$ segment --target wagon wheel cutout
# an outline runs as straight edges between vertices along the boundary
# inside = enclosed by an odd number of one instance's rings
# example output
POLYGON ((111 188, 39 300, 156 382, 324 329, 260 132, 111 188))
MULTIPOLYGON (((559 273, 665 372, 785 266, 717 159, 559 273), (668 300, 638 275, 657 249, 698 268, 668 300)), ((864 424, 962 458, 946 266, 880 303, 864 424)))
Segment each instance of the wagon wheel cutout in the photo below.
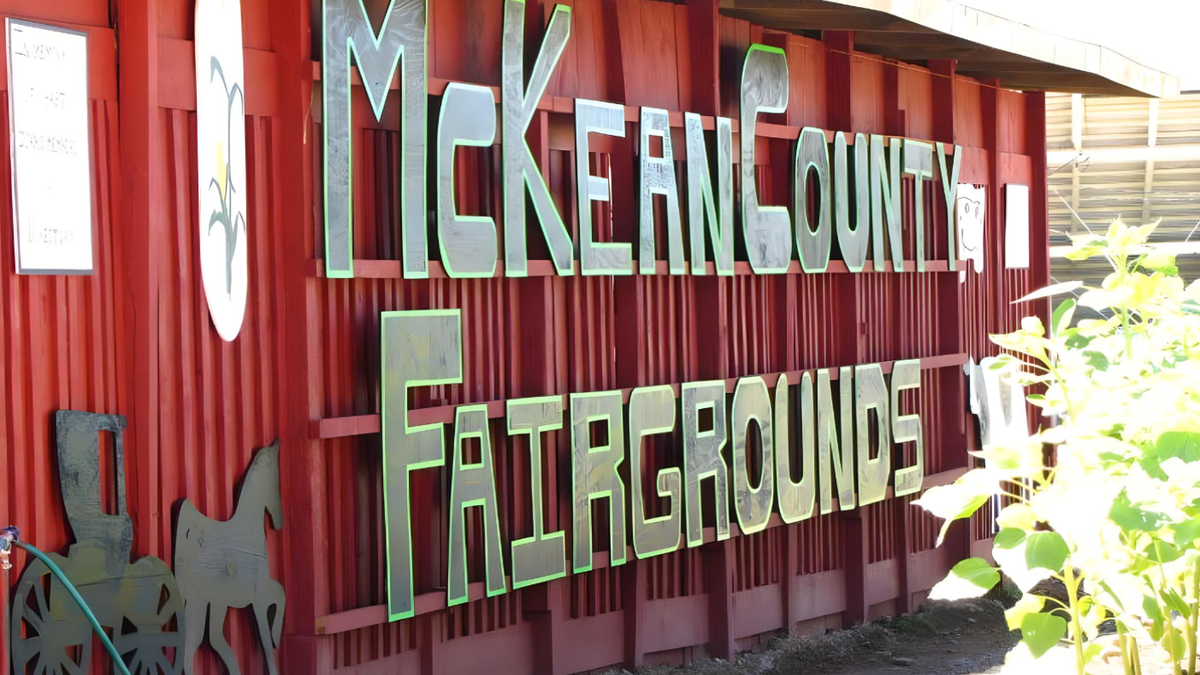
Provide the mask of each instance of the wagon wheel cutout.
MULTIPOLYGON (((88 672, 93 642, 91 627, 75 607, 73 598, 52 598, 52 573, 44 563, 34 560, 23 572, 16 588, 10 615, 10 650, 15 675, 83 675, 88 672), (52 601, 67 609, 68 616, 54 618, 51 608, 52 601)), ((60 556, 51 555, 60 566, 67 566, 67 561, 60 556)), ((53 592, 65 595, 66 591, 60 587, 53 592)))
POLYGON ((132 675, 177 675, 182 671, 185 635, 182 629, 183 601, 173 575, 163 562, 153 558, 143 558, 129 568, 123 583, 130 599, 122 612, 121 625, 113 628, 113 643, 132 675))

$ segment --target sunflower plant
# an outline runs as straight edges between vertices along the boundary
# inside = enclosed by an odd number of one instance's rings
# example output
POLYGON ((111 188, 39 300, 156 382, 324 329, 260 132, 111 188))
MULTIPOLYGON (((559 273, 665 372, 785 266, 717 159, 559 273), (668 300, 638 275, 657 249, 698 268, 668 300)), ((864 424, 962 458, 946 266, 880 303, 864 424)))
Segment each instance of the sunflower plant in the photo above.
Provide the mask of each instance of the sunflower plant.
POLYGON ((1006 614, 1009 626, 1022 632, 1021 652, 1026 659, 1039 659, 1062 640, 1068 642, 1075 672, 1084 675, 1112 638, 1097 639, 1114 631, 1125 674, 1141 674, 1140 654, 1149 645, 1166 653, 1176 675, 1197 673, 1197 630, 1200 623, 1200 361, 1200 280, 1185 286, 1172 259, 1146 243, 1156 224, 1133 227, 1117 221, 1102 235, 1074 237, 1068 259, 1079 260, 1105 255, 1114 269, 1097 288, 1061 283, 1028 295, 1023 301, 1075 294, 1057 304, 1048 330, 1037 317, 1024 318, 1019 331, 990 337, 1004 352, 992 367, 1033 393, 1026 398, 1044 414, 1039 430, 1025 438, 1006 438, 974 454, 984 461, 953 484, 929 489, 916 503, 944 521, 938 544, 954 520, 967 518, 996 495, 1003 496, 991 562, 976 558, 960 562, 934 591, 945 598, 981 595, 998 582, 1003 571, 1025 594, 1006 614), (1076 307, 1095 309, 1099 317, 1073 321, 1076 307), (1041 589, 1056 585, 1066 591, 1057 598, 1041 589))

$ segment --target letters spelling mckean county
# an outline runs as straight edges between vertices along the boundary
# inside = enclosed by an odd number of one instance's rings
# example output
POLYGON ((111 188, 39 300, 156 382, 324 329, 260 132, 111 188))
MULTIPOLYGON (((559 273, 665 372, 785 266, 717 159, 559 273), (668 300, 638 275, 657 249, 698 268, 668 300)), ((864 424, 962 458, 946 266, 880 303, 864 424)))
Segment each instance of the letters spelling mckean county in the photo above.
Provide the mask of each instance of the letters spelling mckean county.
MULTIPOLYGON (((655 555, 704 542, 700 484, 711 479, 717 504, 713 528, 716 540, 729 537, 731 509, 743 534, 763 530, 775 509, 788 524, 834 510, 834 483, 839 509, 883 500, 892 472, 892 444, 912 442, 914 463, 894 471, 895 495, 919 492, 924 474, 920 417, 899 412, 900 392, 920 386, 920 362, 912 359, 891 364, 890 386, 881 363, 846 367, 778 378, 772 395, 763 377, 740 378, 727 405, 726 381, 699 382, 616 391, 509 400, 505 416, 507 434, 528 436, 533 535, 510 542, 512 589, 567 575, 566 533, 543 531, 541 437, 570 423, 573 507, 571 564, 576 573, 593 568, 592 501, 606 500, 610 519, 609 565, 626 562, 627 530, 638 558, 655 555), (660 469, 653 484, 659 497, 670 502, 665 515, 647 518, 643 502, 641 443, 645 436, 672 432, 681 425, 684 466, 660 469), (749 476, 750 423, 757 425, 762 457, 757 476, 749 476), (800 467, 792 467, 792 444, 797 444, 800 467), (628 486, 617 467, 628 460, 628 486), (798 387, 798 407, 788 403, 798 387)), ((851 273, 864 270, 869 254, 875 270, 925 271, 923 181, 933 181, 935 156, 945 199, 948 269, 955 269, 955 196, 962 153, 957 146, 870 135, 802 129, 795 145, 791 207, 760 205, 754 175, 757 114, 785 112, 789 97, 789 70, 783 50, 752 44, 743 63, 739 128, 741 232, 749 265, 756 274, 785 273, 795 250, 804 273, 826 272, 835 235, 842 260, 851 273), (915 262, 902 259, 901 173, 914 177, 915 262), (819 203, 813 223, 807 201, 810 174, 815 174, 819 203), (855 222, 851 229, 851 173, 855 222)), ((468 600, 464 510, 481 506, 487 596, 507 591, 486 405, 462 405, 456 411, 449 458, 443 423, 409 426, 406 393, 413 387, 462 382, 461 319, 458 310, 384 312, 382 319, 382 407, 389 614, 394 621, 415 614, 409 484, 411 471, 444 466, 451 472, 447 585, 448 605, 468 600), (478 439, 480 461, 468 464, 461 449, 468 438, 478 439)), ((355 65, 377 119, 398 70, 402 153, 400 172, 403 277, 427 279, 426 191, 427 127, 425 3, 391 3, 381 30, 375 33, 360 0, 323 0, 324 199, 326 276, 353 277, 351 72, 355 65)), ((654 195, 664 195, 668 273, 706 275, 708 249, 717 275, 734 274, 733 122, 685 112, 687 253, 667 110, 641 107, 637 262, 633 243, 593 242, 591 202, 611 200, 610 179, 590 173, 589 137, 625 135, 625 107, 577 98, 574 103, 579 270, 588 275, 656 274, 654 195), (715 130, 715 185, 704 125, 715 130), (653 136, 661 140, 662 157, 647 152, 653 136)), ((571 9, 556 6, 528 80, 524 68, 524 2, 504 0, 500 116, 504 224, 503 248, 505 276, 527 276, 526 194, 558 275, 573 275, 576 248, 524 137, 571 32, 571 9)), ((492 146, 496 140, 496 101, 491 88, 452 82, 443 93, 435 135, 436 229, 442 266, 453 278, 494 277, 501 244, 493 218, 455 212, 454 156, 457 146, 492 146)))

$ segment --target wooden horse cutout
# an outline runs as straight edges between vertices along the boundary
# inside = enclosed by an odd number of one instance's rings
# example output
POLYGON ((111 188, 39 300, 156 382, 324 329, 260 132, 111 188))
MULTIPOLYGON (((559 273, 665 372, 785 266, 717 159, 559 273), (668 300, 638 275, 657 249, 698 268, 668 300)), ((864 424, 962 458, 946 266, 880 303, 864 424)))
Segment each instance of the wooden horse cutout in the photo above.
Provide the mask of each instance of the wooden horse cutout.
POLYGON ((264 510, 269 514, 273 529, 281 529, 283 521, 279 482, 279 444, 277 440, 255 455, 246 474, 234 515, 229 521, 215 521, 203 515, 188 501, 183 501, 177 524, 175 546, 175 574, 183 597, 186 634, 183 673, 191 675, 195 654, 205 636, 220 660, 231 675, 241 675, 236 657, 223 632, 227 609, 252 607, 256 626, 270 675, 277 675, 275 652, 279 644, 284 617, 285 595, 283 586, 271 577, 263 521, 264 510))

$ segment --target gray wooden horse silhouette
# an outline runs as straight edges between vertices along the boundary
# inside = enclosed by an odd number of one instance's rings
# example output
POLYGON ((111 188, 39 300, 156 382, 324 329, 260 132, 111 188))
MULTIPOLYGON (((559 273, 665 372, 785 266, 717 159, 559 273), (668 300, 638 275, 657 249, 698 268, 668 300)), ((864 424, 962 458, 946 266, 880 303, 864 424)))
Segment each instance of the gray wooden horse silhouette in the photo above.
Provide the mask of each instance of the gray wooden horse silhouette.
POLYGON ((187 500, 182 504, 177 524, 175 546, 175 575, 183 597, 186 632, 183 673, 191 675, 196 651, 207 634, 208 641, 230 675, 241 675, 234 653, 224 636, 223 629, 228 608, 252 607, 256 626, 270 675, 276 675, 275 650, 278 646, 284 618, 285 595, 283 586, 271 577, 263 521, 264 510, 269 514, 273 528, 281 529, 283 521, 279 482, 279 444, 278 440, 255 455, 246 474, 233 518, 224 522, 212 520, 202 514, 187 500))

